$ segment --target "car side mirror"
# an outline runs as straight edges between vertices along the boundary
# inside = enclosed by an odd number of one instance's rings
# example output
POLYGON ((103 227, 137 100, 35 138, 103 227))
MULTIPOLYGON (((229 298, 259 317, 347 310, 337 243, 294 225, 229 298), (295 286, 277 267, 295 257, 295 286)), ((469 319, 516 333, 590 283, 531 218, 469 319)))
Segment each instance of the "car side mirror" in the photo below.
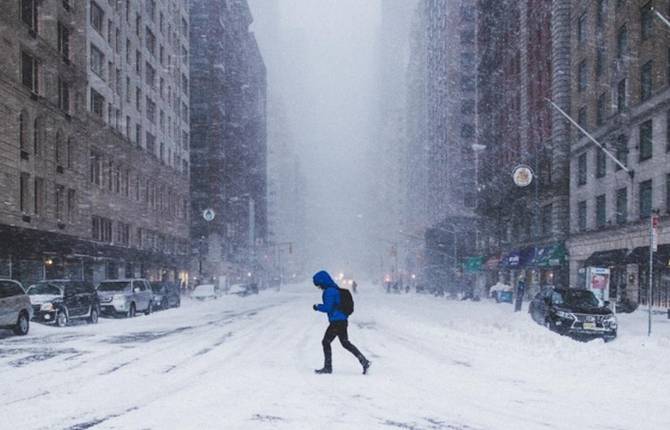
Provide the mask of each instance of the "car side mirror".
POLYGON ((611 302, 609 301, 604 301, 604 305, 605 307, 609 307, 611 304, 611 302))

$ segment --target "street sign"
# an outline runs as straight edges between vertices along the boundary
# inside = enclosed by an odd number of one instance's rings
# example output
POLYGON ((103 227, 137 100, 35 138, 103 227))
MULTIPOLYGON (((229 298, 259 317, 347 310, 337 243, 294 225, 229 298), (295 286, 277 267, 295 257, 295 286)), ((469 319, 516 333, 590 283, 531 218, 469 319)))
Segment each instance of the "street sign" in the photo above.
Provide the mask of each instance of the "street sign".
POLYGON ((210 222, 214 219, 216 215, 213 209, 209 208, 204 210, 202 215, 205 220, 205 221, 210 222))
POLYGON ((520 187, 525 187, 531 184, 534 175, 532 170, 529 166, 525 165, 520 165, 514 168, 512 176, 515 184, 520 187))

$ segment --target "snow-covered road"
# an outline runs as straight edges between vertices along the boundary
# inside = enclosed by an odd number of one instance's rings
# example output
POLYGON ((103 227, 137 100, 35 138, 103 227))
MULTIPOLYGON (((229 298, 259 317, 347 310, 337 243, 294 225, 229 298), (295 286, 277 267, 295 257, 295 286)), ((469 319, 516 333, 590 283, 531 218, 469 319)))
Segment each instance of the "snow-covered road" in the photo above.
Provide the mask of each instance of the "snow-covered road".
POLYGON ((620 316, 620 338, 608 345, 598 341, 586 344, 559 337, 534 324, 526 313, 513 314, 509 305, 449 301, 421 295, 386 295, 366 285, 356 297, 356 311, 350 322, 350 339, 374 362, 370 375, 362 376, 357 362, 334 341, 334 375, 315 375, 312 370, 323 365, 320 340, 327 323, 323 315, 311 311, 311 304, 319 300, 319 290, 302 284, 279 292, 270 291, 248 298, 227 297, 208 303, 185 302, 181 308, 127 320, 102 320, 97 326, 81 325, 60 329, 33 324, 27 338, 9 337, 0 331, 0 429, 405 429, 581 429, 661 429, 670 427, 670 320, 656 315, 654 337, 647 339, 645 313, 620 316))

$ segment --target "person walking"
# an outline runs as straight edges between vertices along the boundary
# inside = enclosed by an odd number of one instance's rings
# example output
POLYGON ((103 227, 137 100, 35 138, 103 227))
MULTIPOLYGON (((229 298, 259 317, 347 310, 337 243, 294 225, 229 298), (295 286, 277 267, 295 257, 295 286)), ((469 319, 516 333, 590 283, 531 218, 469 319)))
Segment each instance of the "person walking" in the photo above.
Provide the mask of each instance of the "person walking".
MULTIPOLYGON (((332 374, 332 355, 331 344, 334 339, 338 337, 342 346, 356 357, 360 363, 363 369, 362 373, 365 375, 370 367, 371 363, 348 339, 348 314, 343 310, 341 305, 343 304, 342 295, 349 292, 342 293, 337 285, 327 271, 320 271, 313 276, 313 284, 323 290, 322 297, 322 303, 313 305, 313 310, 316 311, 326 313, 329 321, 329 325, 322 340, 322 344, 324 355, 324 365, 322 369, 314 370, 318 374, 332 374)), ((351 312, 353 312, 353 301, 352 303, 351 312)))

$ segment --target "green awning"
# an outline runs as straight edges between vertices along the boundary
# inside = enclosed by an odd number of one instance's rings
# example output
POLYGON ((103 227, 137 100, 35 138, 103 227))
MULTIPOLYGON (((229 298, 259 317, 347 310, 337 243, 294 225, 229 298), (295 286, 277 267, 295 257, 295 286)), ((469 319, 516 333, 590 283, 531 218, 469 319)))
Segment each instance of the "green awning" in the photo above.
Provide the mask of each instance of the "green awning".
POLYGON ((480 271, 485 260, 484 256, 477 256, 473 257, 469 257, 465 260, 464 265, 464 271, 471 273, 478 272, 480 271))
POLYGON ((558 243, 545 247, 539 248, 536 256, 533 262, 535 267, 551 267, 560 266, 564 264, 566 260, 566 251, 564 246, 562 243, 558 243))

